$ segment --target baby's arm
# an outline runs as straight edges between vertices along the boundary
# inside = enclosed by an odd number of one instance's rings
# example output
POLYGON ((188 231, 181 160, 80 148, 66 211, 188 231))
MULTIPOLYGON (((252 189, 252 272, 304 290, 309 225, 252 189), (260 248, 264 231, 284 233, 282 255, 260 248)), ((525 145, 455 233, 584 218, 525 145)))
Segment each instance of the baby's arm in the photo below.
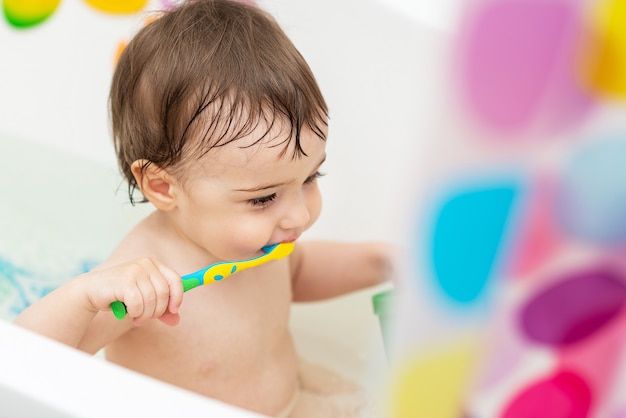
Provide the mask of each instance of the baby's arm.
POLYGON ((158 318, 168 325, 178 324, 178 309, 182 301, 183 291, 181 278, 172 270, 155 260, 149 259, 140 259, 108 268, 96 270, 78 276, 31 305, 14 320, 16 324, 68 345, 78 348, 84 345, 92 348, 87 351, 94 352, 100 348, 84 342, 83 338, 97 313, 101 311, 110 311, 110 303, 118 299, 127 305, 128 316, 134 321, 120 321, 119 334, 130 328, 133 324, 138 325, 149 319, 158 318))
POLYGON ((291 260, 293 283, 293 301, 311 301, 329 298, 382 283, 391 279, 395 255, 392 247, 388 244, 376 242, 364 243, 346 243, 326 241, 311 241, 307 242, 298 242, 292 255, 291 260))

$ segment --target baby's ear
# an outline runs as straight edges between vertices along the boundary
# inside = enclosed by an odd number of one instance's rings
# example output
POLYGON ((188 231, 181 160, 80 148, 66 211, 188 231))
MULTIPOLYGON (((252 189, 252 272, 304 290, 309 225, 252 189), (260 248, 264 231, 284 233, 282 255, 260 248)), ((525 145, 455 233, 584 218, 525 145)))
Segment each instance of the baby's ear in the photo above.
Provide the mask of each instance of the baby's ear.
POLYGON ((176 207, 175 193, 173 192, 175 181, 173 177, 165 170, 146 160, 137 160, 132 163, 131 168, 132 172, 143 195, 147 199, 158 209, 164 211, 169 211, 176 207))

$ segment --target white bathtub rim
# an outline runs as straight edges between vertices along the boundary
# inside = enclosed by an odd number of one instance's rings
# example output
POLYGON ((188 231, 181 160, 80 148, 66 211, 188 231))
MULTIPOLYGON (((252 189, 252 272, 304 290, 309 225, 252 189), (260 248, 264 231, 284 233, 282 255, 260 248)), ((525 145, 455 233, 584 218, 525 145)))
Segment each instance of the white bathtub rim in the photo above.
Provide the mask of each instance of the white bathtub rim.
POLYGON ((98 359, 26 330, 6 321, 0 320, 0 399, 3 411, 20 417, 41 416, 43 410, 49 417, 80 417, 109 418, 113 416, 174 416, 197 417, 216 416, 228 418, 250 418, 262 416, 187 391, 98 359))

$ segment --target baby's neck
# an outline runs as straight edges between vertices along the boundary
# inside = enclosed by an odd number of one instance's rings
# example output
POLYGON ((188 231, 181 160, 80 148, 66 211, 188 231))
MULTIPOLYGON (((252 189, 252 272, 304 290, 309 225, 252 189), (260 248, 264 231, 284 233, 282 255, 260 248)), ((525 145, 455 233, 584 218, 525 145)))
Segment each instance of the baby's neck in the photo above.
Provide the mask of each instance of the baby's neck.
POLYGON ((153 254, 151 255, 178 272, 182 275, 196 271, 220 260, 192 241, 179 230, 168 214, 157 210, 148 216, 142 223, 142 230, 137 232, 142 233, 151 241, 147 244, 153 254))

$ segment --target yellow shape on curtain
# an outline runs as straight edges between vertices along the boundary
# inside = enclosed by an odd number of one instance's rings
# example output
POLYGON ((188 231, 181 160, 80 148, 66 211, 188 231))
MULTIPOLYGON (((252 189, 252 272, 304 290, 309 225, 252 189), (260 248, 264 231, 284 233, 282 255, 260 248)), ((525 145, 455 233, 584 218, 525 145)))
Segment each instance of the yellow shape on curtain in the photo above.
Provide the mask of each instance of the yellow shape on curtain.
POLYGON ((413 418, 417 417, 432 418, 457 418, 462 416, 463 401, 477 361, 478 345, 474 338, 457 341, 426 354, 410 356, 407 360, 398 362, 394 368, 389 388, 388 401, 388 416, 392 418, 413 418))
POLYGON ((102 12, 114 14, 130 14, 137 13, 144 9, 148 2, 148 0, 83 0, 92 7, 102 12))
POLYGON ((55 11, 62 0, 3 0, 2 4, 4 15, 9 24, 17 28, 27 28, 38 25, 50 17, 55 11))
POLYGON ((598 94, 612 98, 622 100, 626 99, 626 24, 625 20, 626 14, 626 0, 603 0, 598 3, 587 17, 589 31, 583 39, 583 46, 581 55, 582 77, 585 84, 598 94))

